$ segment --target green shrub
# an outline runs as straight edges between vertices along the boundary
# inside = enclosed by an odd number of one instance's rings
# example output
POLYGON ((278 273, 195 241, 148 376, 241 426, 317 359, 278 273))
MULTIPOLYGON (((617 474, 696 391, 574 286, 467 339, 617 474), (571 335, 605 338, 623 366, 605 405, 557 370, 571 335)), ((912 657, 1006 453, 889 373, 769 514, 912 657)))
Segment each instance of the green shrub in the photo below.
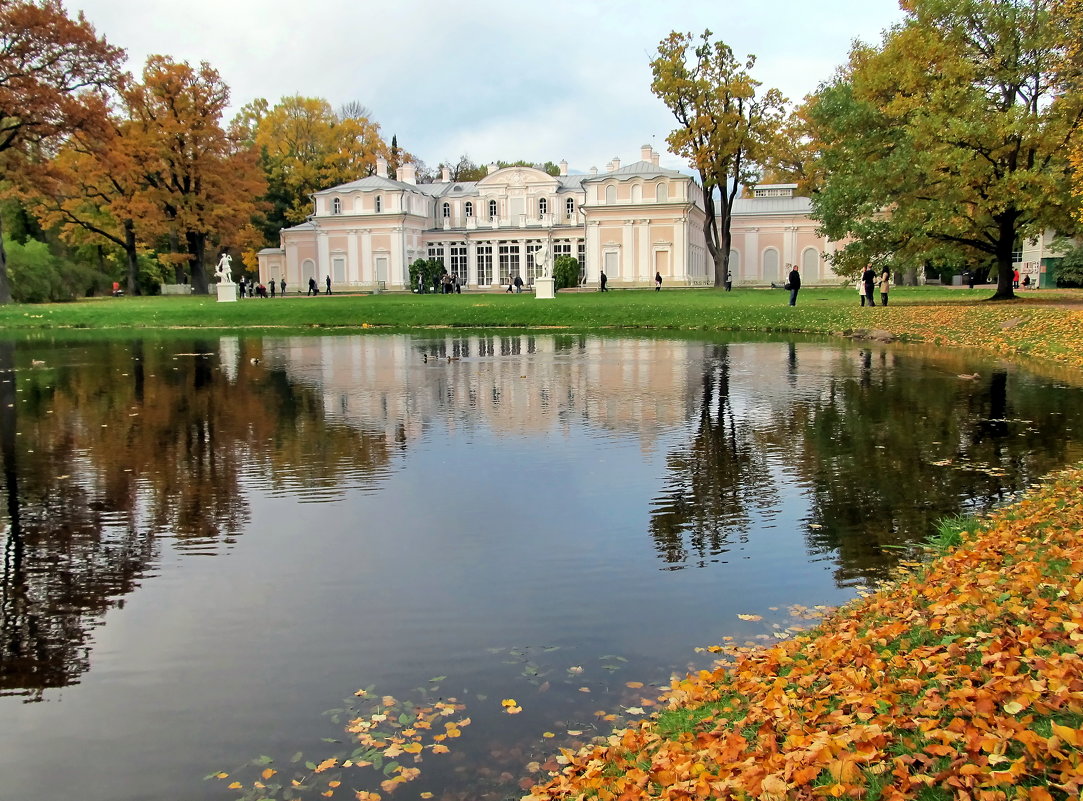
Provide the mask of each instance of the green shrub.
POLYGON ((553 276, 555 280, 555 289, 575 287, 578 286, 580 271, 579 262, 575 257, 568 255, 560 255, 555 260, 553 270, 553 276))
POLYGON ((46 243, 30 239, 23 245, 4 236, 4 246, 7 258, 8 276, 13 299, 17 302, 32 303, 67 301, 104 291, 111 283, 111 279, 92 267, 53 254, 46 243))
POLYGON ((411 289, 417 289, 418 285, 418 276, 421 275, 423 284, 427 291, 433 291, 433 280, 447 272, 442 262, 437 259, 422 259, 418 258, 409 266, 410 286, 411 289))

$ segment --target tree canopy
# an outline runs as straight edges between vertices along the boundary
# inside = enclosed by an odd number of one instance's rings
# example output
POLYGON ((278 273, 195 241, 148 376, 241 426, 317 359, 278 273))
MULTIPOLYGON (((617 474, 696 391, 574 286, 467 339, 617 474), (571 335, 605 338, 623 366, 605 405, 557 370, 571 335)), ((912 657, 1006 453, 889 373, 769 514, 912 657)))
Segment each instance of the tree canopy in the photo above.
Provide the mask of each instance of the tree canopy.
POLYGON ((1022 239, 1047 228, 1068 229, 1075 207, 1069 188, 1068 146, 1076 139, 1083 103, 1062 68, 1066 41, 1049 0, 905 0, 905 20, 885 34, 880 46, 856 45, 846 66, 809 101, 808 113, 819 148, 826 180, 814 199, 814 214, 830 238, 847 243, 835 260, 845 268, 879 258, 903 261, 952 260, 964 265, 995 265, 998 279, 995 298, 1012 298, 1012 256, 1022 239))
MULTIPOLYGON (((46 159, 75 131, 99 128, 104 125, 105 90, 117 80, 124 51, 109 44, 97 34, 81 13, 74 19, 70 18, 59 0, 8 0, 0 4, 0 179, 9 179, 25 165, 46 159)), ((0 303, 10 302, 11 296, 3 247, 0 243, 0 303)))
POLYGON ((785 100, 776 89, 759 92, 761 84, 749 75, 756 61, 753 55, 741 63, 724 42, 713 40, 709 29, 697 39, 691 34, 673 32, 659 44, 656 58, 651 61, 653 79, 651 90, 672 112, 679 126, 666 137, 672 152, 686 158, 701 178, 705 211, 704 231, 707 247, 714 264, 714 284, 719 287, 729 276, 730 233, 733 202, 742 185, 753 178, 757 163, 763 159, 780 123, 785 100))

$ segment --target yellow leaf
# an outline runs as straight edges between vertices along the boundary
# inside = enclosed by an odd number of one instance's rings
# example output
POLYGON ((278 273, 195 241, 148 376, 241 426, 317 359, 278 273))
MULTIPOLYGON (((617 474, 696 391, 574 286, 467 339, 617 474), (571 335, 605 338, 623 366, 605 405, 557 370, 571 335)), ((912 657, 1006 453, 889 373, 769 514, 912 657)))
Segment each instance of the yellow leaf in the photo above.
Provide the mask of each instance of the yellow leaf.
POLYGON ((1056 723, 1052 723, 1052 733, 1071 746, 1079 746, 1080 742, 1080 731, 1070 727, 1062 725, 1056 723))
POLYGON ((514 706, 512 707, 507 707, 505 710, 506 713, 510 715, 518 714, 522 711, 522 707, 518 706, 514 706))
POLYGON ((413 742, 402 746, 402 751, 406 753, 412 754, 416 754, 422 752, 422 747, 421 743, 417 742, 413 742))
POLYGON ((1005 712, 1011 715, 1017 715, 1024 709, 1023 705, 1016 701, 1012 701, 1002 705, 1005 712))
POLYGON ((320 773, 333 767, 337 764, 337 758, 328 758, 319 764, 315 770, 316 773, 320 773))
POLYGON ((333 780, 328 782, 328 786, 331 788, 336 788, 340 786, 342 782, 337 780, 333 780))
POLYGON ((759 621, 763 619, 761 615, 747 614, 738 614, 737 617, 742 620, 749 621, 759 621))
POLYGON ((261 773, 261 777, 266 780, 270 778, 278 772, 271 768, 265 768, 261 773))
POLYGON ((567 730, 567 734, 571 736, 579 736, 583 734, 583 730, 567 730))
POLYGON ((644 686, 643 682, 635 681, 626 682, 626 687, 634 689, 642 688, 644 686))
POLYGON ((542 736, 545 738, 554 738, 555 734, 553 732, 545 731, 547 732, 543 732, 542 736))
POLYGON ((517 702, 513 699, 503 699, 500 704, 504 707, 512 707, 517 705, 517 702))
POLYGON ((448 747, 440 744, 435 744, 431 746, 432 753, 437 754, 443 753, 447 753, 451 750, 448 747))
POLYGON ((240 789, 244 786, 238 781, 235 781, 228 785, 228 789, 240 789))
POLYGON ((433 792, 426 791, 419 793, 419 797, 423 799, 431 799, 433 796, 433 792))

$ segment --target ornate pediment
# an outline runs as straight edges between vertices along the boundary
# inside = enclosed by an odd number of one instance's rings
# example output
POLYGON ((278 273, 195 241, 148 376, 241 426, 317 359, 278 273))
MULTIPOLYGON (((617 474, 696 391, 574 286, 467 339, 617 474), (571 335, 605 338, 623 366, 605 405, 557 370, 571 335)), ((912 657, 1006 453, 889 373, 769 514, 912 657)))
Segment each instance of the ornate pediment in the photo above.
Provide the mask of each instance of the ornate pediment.
POLYGON ((478 187, 493 188, 505 187, 518 189, 525 188, 544 188, 554 192, 560 185, 558 180, 541 170, 535 168, 519 166, 512 166, 497 170, 476 182, 478 187))

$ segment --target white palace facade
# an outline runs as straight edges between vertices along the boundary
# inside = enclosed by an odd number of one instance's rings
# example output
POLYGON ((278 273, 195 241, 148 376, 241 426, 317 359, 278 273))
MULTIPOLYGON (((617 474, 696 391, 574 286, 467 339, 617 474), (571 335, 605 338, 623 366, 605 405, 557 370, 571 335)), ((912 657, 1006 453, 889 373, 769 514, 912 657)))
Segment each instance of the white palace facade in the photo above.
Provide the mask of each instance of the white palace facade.
MULTIPOLYGON (((585 284, 596 288, 603 268, 611 288, 653 286, 655 272, 662 274, 664 286, 706 286, 713 283, 710 259, 704 242, 702 190, 691 176, 659 166, 659 154, 645 144, 637 161, 624 166, 614 158, 603 173, 594 168, 587 174, 569 175, 566 161, 561 163, 558 177, 530 167, 489 168, 489 174, 477 182, 451 182, 446 168, 439 182, 418 184, 413 165, 402 166, 391 180, 386 162, 379 158, 375 175, 314 193, 314 212, 305 223, 280 231, 281 245, 258 252, 260 281, 285 279, 290 288, 304 292, 311 277, 321 286, 328 275, 337 288, 404 290, 409 288, 409 265, 418 258, 437 258, 471 290, 500 290, 517 274, 530 286, 536 276, 532 253, 546 243, 554 256, 571 255, 578 259, 585 284)), ((798 263, 806 282, 837 280, 823 260, 831 245, 816 234, 816 224, 808 218, 809 199, 793 196, 794 185, 756 186, 752 197, 737 200, 732 227, 731 275, 735 284, 764 284, 784 280, 784 265, 798 263)))

